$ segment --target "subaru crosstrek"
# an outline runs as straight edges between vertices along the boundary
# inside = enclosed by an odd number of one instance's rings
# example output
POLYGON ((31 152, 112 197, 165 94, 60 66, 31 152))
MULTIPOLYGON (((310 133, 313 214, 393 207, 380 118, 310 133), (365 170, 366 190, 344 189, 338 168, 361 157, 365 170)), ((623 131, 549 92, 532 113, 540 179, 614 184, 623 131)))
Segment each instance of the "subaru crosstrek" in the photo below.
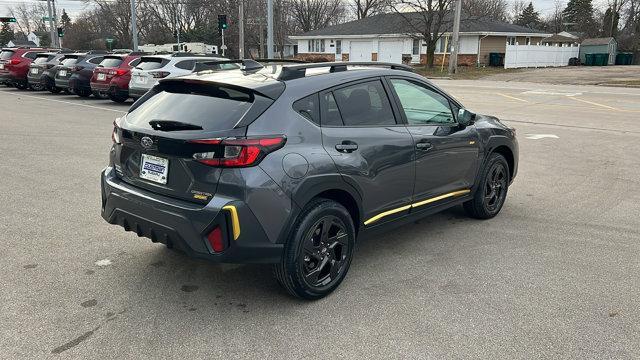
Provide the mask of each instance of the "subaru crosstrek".
POLYGON ((319 299, 334 290, 344 279, 351 263, 356 239, 461 204, 470 216, 482 219, 493 218, 501 209, 518 168, 518 145, 514 131, 494 117, 473 114, 453 98, 405 65, 374 63, 323 63, 313 64, 251 66, 223 72, 203 71, 179 78, 161 81, 131 107, 128 113, 114 122, 109 166, 101 173, 102 215, 106 221, 197 257, 217 262, 272 263, 277 280, 292 295, 308 299, 319 299))

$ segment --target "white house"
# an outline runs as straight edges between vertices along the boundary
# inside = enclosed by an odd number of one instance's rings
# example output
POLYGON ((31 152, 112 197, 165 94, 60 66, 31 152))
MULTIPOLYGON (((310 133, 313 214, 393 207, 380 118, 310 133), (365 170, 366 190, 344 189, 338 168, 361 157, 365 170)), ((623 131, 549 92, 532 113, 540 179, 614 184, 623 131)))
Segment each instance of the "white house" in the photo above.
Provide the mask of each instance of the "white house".
MULTIPOLYGON (((314 61, 380 61, 398 63, 427 63, 426 46, 409 22, 413 20, 415 24, 419 24, 419 16, 415 13, 388 13, 374 16, 312 31, 291 37, 298 42, 298 58, 314 61)), ((466 65, 489 64, 490 53, 505 54, 506 44, 538 44, 543 38, 553 35, 524 27, 500 22, 464 18, 461 22, 459 55, 458 63, 466 65)), ((450 31, 446 31, 438 41, 433 62, 440 64, 448 62, 450 31)))

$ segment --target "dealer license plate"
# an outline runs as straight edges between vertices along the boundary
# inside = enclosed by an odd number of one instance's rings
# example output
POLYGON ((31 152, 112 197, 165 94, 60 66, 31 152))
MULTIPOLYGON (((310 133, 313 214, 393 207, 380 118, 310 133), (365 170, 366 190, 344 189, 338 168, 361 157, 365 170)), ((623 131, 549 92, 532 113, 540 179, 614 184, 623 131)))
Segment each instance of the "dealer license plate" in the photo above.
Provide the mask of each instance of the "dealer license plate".
POLYGON ((167 182, 168 169, 169 165, 169 160, 164 158, 159 157, 146 154, 142 154, 141 164, 140 171, 140 178, 162 184, 166 184, 167 182))
POLYGON ((37 68, 33 68, 29 70, 31 71, 30 72, 33 74, 38 74, 38 70, 37 68))
POLYGON ((65 77, 67 75, 67 71, 65 70, 60 70, 59 72, 59 76, 61 77, 65 77))

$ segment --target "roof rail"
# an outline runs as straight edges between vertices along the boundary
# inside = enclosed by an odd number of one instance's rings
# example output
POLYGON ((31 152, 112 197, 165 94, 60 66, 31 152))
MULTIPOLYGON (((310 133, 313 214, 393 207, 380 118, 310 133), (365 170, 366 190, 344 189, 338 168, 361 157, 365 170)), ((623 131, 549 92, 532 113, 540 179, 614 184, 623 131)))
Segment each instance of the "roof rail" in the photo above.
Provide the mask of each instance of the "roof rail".
POLYGON ((210 53, 212 54, 200 53, 180 52, 176 52, 171 54, 172 57, 213 57, 211 56, 219 57, 218 54, 210 53))
POLYGON ((277 80, 291 80, 304 77, 306 76, 306 70, 314 68, 324 68, 329 67, 329 73, 347 71, 347 67, 352 66, 386 67, 395 70, 400 70, 414 72, 414 70, 410 65, 382 62, 326 62, 322 63, 314 63, 284 66, 277 80))

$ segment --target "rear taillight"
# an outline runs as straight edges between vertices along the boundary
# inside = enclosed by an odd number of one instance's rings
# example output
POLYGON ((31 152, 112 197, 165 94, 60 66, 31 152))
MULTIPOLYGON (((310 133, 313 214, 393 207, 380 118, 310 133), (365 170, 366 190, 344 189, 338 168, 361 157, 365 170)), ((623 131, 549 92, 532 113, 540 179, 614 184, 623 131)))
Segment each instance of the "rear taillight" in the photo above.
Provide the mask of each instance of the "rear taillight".
POLYGON ((80 71, 84 69, 84 66, 74 66, 72 69, 72 71, 76 71, 74 72, 80 71))
POLYGON ((167 77, 170 73, 165 71, 154 71, 148 73, 153 76, 155 78, 163 78, 167 77))
POLYGON ((200 152, 193 154, 193 158, 199 162, 210 166, 219 167, 247 167, 256 165, 268 154, 283 147, 286 142, 286 137, 282 136, 271 136, 267 137, 212 139, 191 140, 190 143, 208 145, 212 145, 212 151, 200 152))
POLYGON ((109 70, 108 74, 110 75, 117 76, 122 76, 128 73, 130 71, 126 69, 112 69, 114 70, 109 70))
POLYGON ((21 63, 21 60, 17 59, 11 59, 9 63, 11 65, 17 65, 21 63))
POLYGON ((221 252, 225 250, 225 243, 223 238, 221 229, 218 227, 216 227, 208 234, 207 239, 210 245, 212 250, 215 252, 221 252))

